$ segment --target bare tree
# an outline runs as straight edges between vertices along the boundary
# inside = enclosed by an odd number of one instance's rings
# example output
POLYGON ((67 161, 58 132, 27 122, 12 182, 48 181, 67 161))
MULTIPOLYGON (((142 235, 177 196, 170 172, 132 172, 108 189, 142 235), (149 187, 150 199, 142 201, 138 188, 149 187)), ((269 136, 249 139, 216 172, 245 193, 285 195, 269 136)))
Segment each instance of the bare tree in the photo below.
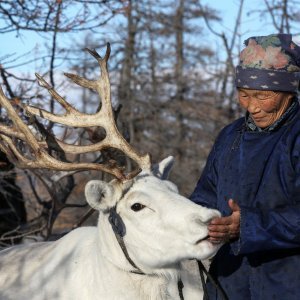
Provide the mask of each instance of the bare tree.
POLYGON ((52 1, 26 0, 28 1, 1 1, 0 6, 0 15, 2 16, 3 24, 0 28, 0 33, 5 33, 15 31, 19 34, 22 34, 22 31, 47 32, 65 32, 74 31, 97 30, 112 18, 116 9, 112 9, 111 2, 103 0, 95 1, 62 0, 52 1), (99 18, 99 13, 101 13, 102 18, 99 18), (107 16, 104 12, 109 14, 107 16))
POLYGON ((226 55, 225 62, 222 66, 220 72, 221 82, 221 88, 219 92, 219 105, 222 107, 227 100, 228 115, 229 119, 235 117, 235 111, 234 98, 235 88, 233 82, 235 74, 235 57, 237 56, 236 49, 236 43, 239 42, 240 28, 243 9, 244 4, 244 0, 240 0, 237 15, 235 19, 235 23, 234 27, 230 33, 229 32, 230 36, 228 36, 228 33, 222 32, 217 32, 213 27, 210 22, 208 18, 204 14, 204 19, 207 27, 213 35, 219 38, 224 48, 226 55))
MULTIPOLYGON (((271 1, 267 0, 263 0, 267 9, 260 11, 260 15, 263 16, 269 15, 271 19, 272 25, 274 26, 275 32, 284 33, 292 33, 293 23, 300 21, 300 10, 295 9, 300 5, 300 1, 286 0, 281 1, 273 0, 271 1)), ((296 31, 293 30, 294 35, 295 34, 300 32, 296 27, 296 31)))

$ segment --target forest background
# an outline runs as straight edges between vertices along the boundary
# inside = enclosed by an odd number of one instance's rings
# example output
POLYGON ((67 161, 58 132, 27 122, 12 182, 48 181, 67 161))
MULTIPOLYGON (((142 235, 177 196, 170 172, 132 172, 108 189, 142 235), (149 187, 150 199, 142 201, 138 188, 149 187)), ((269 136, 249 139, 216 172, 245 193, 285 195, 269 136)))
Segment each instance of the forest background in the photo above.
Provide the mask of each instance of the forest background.
MULTIPOLYGON (((0 83, 5 94, 16 104, 27 103, 43 107, 54 113, 61 113, 61 109, 37 83, 33 73, 39 73, 64 97, 81 111, 91 113, 96 111, 99 101, 98 94, 75 86, 63 76, 63 71, 94 79, 100 74, 97 63, 83 48, 91 48, 104 55, 106 43, 110 42, 112 50, 109 67, 111 81, 113 105, 118 114, 118 125, 121 131, 140 152, 150 152, 154 163, 172 154, 176 160, 170 179, 179 186, 180 192, 186 196, 190 195, 204 166, 215 137, 222 127, 244 114, 237 105, 234 83, 234 70, 244 39, 251 36, 275 33, 287 33, 300 34, 300 1, 290 0, 226 0, 212 1, 190 0, 28 0, 8 1, 0 0, 0 83)), ((94 224, 95 220, 85 202, 83 192, 85 183, 92 178, 110 178, 103 174, 87 171, 62 177, 53 176, 52 172, 20 170, 7 160, 4 154, 0 152, 0 246, 5 247, 23 240, 43 240, 53 238, 83 224, 94 224)), ((51 124, 46 124, 58 137, 70 143, 90 144, 91 134, 85 131, 79 132, 51 124)), ((11 124, 4 109, 0 107, 1 123, 11 124)), ((89 154, 92 160, 99 158, 99 154, 89 154)), ((87 158, 83 156, 71 157, 77 161, 87 158)), ((119 153, 119 160, 125 160, 119 153)), ((132 164, 127 161, 127 169, 132 164)))

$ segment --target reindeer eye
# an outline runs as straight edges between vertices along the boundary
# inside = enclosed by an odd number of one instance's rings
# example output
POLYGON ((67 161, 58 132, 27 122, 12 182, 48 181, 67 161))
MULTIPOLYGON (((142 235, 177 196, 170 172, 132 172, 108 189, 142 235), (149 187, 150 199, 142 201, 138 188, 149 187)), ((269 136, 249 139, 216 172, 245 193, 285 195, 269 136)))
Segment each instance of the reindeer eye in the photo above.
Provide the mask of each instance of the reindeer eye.
POLYGON ((132 210, 136 212, 141 210, 146 207, 144 206, 146 205, 143 205, 139 203, 134 203, 131 207, 132 210))

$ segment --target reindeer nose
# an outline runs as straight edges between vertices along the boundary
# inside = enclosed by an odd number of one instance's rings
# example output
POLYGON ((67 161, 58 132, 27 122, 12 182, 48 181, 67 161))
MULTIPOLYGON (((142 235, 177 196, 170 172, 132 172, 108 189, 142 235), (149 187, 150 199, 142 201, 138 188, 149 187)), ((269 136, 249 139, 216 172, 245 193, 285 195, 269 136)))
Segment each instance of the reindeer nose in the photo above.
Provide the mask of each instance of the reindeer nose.
POLYGON ((200 226, 206 226, 210 223, 213 218, 220 217, 220 213, 216 210, 213 210, 207 209, 207 211, 205 211, 201 214, 195 214, 191 216, 191 220, 193 224, 200 226))
POLYGON ((207 225, 211 222, 211 220, 215 218, 220 216, 220 214, 216 212, 213 211, 213 212, 206 213, 208 214, 206 215, 205 216, 202 220, 203 223, 207 225))
POLYGON ((209 220, 206 216, 202 216, 197 214, 193 214, 195 215, 190 216, 190 224, 193 229, 197 230, 202 227, 206 227, 211 219, 210 217, 209 220))
POLYGON ((188 218, 188 223, 189 233, 196 236, 197 235, 202 234, 206 235, 208 222, 207 224, 208 219, 205 217, 196 213, 191 215, 188 218))
POLYGON ((194 216, 192 219, 192 223, 197 224, 195 225, 199 225, 201 226, 206 225, 206 224, 205 220, 201 217, 197 216, 194 216))

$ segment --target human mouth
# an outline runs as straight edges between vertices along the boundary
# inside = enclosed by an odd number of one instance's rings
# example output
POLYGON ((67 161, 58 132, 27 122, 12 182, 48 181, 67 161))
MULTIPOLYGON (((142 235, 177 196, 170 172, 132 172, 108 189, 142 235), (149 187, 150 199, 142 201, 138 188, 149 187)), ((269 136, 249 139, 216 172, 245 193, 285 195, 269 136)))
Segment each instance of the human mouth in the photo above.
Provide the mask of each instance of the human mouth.
POLYGON ((254 115, 250 115, 253 120, 259 120, 263 118, 263 116, 254 115))
POLYGON ((264 117, 257 117, 251 116, 252 120, 256 123, 257 121, 257 123, 262 122, 264 121, 264 117))

